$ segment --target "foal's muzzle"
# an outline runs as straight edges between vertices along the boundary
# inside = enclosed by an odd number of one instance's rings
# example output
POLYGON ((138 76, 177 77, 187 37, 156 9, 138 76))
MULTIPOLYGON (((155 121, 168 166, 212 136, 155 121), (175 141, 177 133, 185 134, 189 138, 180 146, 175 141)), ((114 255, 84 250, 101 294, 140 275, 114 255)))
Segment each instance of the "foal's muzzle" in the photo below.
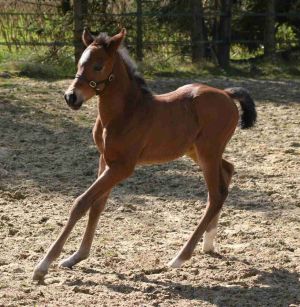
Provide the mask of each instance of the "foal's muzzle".
POLYGON ((71 92, 66 92, 64 95, 65 100, 70 107, 75 110, 78 110, 81 106, 83 101, 77 97, 76 93, 73 91, 69 91, 71 92))

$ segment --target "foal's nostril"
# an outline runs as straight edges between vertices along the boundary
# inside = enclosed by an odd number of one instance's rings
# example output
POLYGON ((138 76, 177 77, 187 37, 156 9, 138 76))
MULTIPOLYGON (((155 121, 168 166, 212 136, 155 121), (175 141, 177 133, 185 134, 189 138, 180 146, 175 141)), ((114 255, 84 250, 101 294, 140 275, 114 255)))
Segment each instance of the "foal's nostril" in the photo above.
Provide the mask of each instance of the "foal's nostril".
POLYGON ((73 92, 68 92, 70 93, 66 93, 64 96, 65 99, 67 103, 72 105, 75 104, 77 98, 75 93, 73 92))

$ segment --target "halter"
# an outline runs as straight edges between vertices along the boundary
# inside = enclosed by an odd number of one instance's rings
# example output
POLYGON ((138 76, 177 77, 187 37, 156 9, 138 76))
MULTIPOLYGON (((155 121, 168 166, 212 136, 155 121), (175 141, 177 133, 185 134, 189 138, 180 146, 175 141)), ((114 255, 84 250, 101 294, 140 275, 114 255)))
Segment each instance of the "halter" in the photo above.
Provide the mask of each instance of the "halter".
POLYGON ((86 79, 85 77, 79 74, 77 74, 75 75, 75 79, 83 80, 84 81, 88 83, 90 87, 94 89, 96 93, 97 96, 99 96, 104 90, 107 85, 115 79, 115 75, 112 73, 110 73, 108 77, 109 78, 103 79, 105 80, 95 81, 86 79), (102 90, 98 87, 100 84, 104 84, 104 86, 102 90))

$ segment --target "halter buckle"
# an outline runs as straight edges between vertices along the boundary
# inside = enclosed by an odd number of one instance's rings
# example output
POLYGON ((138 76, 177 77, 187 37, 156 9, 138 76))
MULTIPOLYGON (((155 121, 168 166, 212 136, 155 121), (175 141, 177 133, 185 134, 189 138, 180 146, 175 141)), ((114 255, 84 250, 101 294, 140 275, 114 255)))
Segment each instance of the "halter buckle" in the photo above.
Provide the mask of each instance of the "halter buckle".
POLYGON ((90 81, 89 83, 90 87, 95 88, 96 88, 97 84, 95 81, 90 81))
POLYGON ((115 77, 113 73, 111 73, 108 79, 109 82, 112 82, 113 81, 115 77))

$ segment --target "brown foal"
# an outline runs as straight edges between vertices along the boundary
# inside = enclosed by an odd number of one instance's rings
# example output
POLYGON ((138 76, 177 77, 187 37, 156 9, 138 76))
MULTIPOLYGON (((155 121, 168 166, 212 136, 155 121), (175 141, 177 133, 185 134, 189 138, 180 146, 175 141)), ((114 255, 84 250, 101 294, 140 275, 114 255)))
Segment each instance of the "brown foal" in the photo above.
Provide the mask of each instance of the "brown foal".
POLYGON ((233 88, 222 90, 199 84, 191 84, 183 86, 172 92, 161 95, 153 95, 142 77, 138 75, 136 67, 121 44, 126 34, 124 29, 113 37, 102 34, 94 38, 86 29, 83 33, 83 41, 87 47, 79 60, 77 75, 65 94, 66 101, 71 108, 79 109, 83 103, 95 95, 99 97, 98 107, 99 111, 92 135, 100 153, 98 178, 85 192, 76 199, 72 207, 69 218, 58 238, 52 245, 45 256, 36 266, 33 278, 42 282, 50 265, 59 255, 76 222, 89 211, 88 223, 79 250, 59 264, 64 267, 70 267, 88 257, 99 218, 111 190, 117 184, 132 174, 137 164, 163 163, 188 154, 202 169, 208 190, 208 200, 205 212, 196 229, 174 259, 169 262, 170 267, 179 267, 191 257, 197 243, 203 235, 203 252, 213 251, 220 211, 228 193, 228 188, 234 169, 233 165, 222 158, 225 147, 235 130, 239 120, 239 111, 233 100, 239 100, 242 109, 241 128, 248 128, 254 125, 256 118, 255 104, 244 88, 233 88))

